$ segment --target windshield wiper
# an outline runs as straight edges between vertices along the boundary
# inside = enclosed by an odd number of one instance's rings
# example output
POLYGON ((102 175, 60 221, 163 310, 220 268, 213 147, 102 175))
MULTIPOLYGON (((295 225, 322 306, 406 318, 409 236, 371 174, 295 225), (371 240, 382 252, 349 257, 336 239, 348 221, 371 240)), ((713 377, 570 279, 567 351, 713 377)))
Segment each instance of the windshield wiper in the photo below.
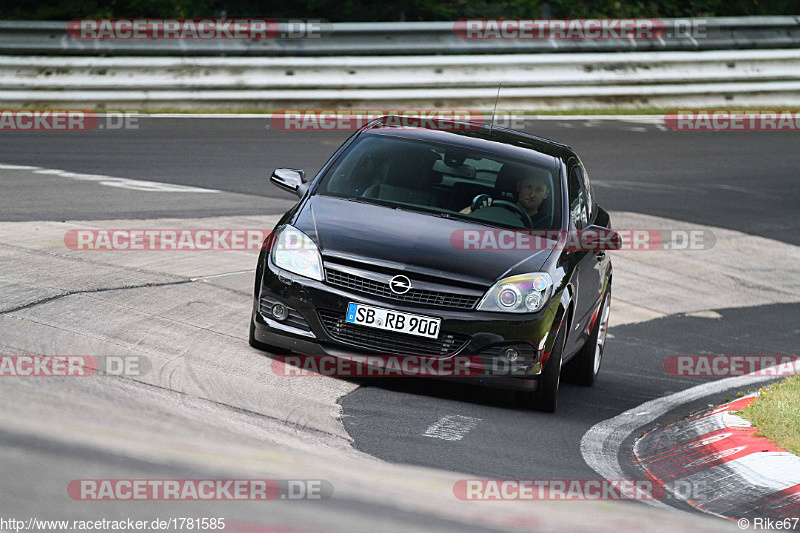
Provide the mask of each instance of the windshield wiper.
POLYGON ((387 207, 393 207, 393 203, 385 201, 378 199, 367 198, 360 196, 353 196, 349 197, 341 197, 348 201, 365 204, 382 206, 387 207))
POLYGON ((449 213, 445 212, 441 212, 438 216, 446 219, 471 223, 493 228, 504 229, 501 227, 491 223, 491 222, 473 218, 466 215, 449 213))
POLYGON ((467 215, 453 213, 441 211, 435 208, 398 203, 389 201, 358 196, 342 197, 349 201, 366 204, 383 206, 399 210, 404 210, 450 220, 467 222, 487 227, 502 229, 504 228, 490 222, 473 218, 467 215))

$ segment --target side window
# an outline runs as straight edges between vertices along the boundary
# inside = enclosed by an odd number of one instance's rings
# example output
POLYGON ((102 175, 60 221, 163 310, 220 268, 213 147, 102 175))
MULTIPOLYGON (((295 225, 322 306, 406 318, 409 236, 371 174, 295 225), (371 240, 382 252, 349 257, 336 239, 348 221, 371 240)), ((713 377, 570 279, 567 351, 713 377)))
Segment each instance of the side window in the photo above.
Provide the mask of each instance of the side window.
POLYGON ((361 194, 369 183, 381 181, 386 172, 387 160, 382 154, 368 154, 357 157, 349 157, 338 167, 328 182, 327 190, 336 194, 347 195, 361 194))
POLYGON ((587 202, 581 182, 582 180, 581 170, 578 165, 574 164, 569 168, 568 181, 568 189, 571 221, 577 229, 584 229, 588 224, 589 219, 587 202))

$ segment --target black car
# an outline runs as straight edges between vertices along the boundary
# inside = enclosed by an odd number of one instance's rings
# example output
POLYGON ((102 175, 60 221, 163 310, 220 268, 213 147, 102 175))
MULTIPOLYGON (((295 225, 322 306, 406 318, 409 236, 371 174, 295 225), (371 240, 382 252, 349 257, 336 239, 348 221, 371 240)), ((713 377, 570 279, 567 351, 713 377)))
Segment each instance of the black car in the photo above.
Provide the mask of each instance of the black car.
POLYGON ((609 318, 612 268, 604 250, 569 246, 569 234, 586 230, 611 232, 609 214, 595 203, 593 190, 580 159, 568 146, 513 130, 453 121, 449 127, 397 127, 384 117, 364 126, 348 139, 309 183, 301 170, 277 169, 270 178, 276 186, 294 192, 302 199, 284 215, 262 248, 257 265, 250 344, 276 353, 327 354, 410 354, 441 359, 469 355, 486 362, 486 368, 512 369, 501 376, 490 371, 472 379, 478 383, 515 389, 519 403, 543 411, 554 411, 561 372, 577 383, 590 386, 598 376, 609 318), (514 235, 543 235, 536 246, 521 245, 514 235))

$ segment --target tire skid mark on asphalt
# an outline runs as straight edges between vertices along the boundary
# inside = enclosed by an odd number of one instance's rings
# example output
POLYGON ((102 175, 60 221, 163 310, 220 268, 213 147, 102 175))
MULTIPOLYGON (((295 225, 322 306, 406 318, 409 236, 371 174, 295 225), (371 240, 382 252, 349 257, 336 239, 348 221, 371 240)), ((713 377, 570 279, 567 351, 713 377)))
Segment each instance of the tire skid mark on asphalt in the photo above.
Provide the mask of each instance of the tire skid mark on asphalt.
POLYGON ((458 415, 448 415, 441 418, 433 424, 428 427, 423 436, 449 441, 459 441, 470 431, 475 428, 481 419, 473 417, 458 415))
POLYGON ((248 270, 243 270, 210 275, 191 278, 190 280, 194 281, 210 279, 235 275, 249 273, 255 273, 256 269, 246 269, 248 270))
POLYGON ((0 315, 8 315, 32 308, 71 296, 105 292, 157 287, 163 287, 190 283, 194 280, 185 279, 173 281, 144 283, 132 285, 123 285, 108 287, 104 287, 81 290, 68 291, 58 294, 28 302, 13 308, 6 310, 0 311, 0 315))
POLYGON ((690 379, 677 377, 653 375, 647 375, 643 376, 635 373, 616 370, 604 369, 603 373, 606 375, 613 375, 642 380, 662 382, 675 384, 677 386, 682 386, 689 385, 693 383, 690 379))
MULTIPOLYGON (((757 305, 800 301, 800 285, 794 281, 800 278, 800 247, 728 229, 627 212, 613 211, 612 219, 616 228, 649 228, 660 232, 701 230, 714 239, 693 249, 618 250, 613 253, 614 279, 616 308, 612 309, 611 327, 675 315, 757 305), (765 269, 764 264, 769 264, 771 268, 765 269)), ((621 184, 630 182, 610 182, 605 184, 621 184)))

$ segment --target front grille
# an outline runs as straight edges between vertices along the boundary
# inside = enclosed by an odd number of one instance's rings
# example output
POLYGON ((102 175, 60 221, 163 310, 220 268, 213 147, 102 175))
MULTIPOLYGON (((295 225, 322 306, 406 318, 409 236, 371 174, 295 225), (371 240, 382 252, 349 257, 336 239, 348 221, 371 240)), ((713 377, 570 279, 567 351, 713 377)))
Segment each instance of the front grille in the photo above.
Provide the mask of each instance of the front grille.
POLYGON ((327 282, 333 285, 368 294, 396 300, 454 309, 473 309, 479 300, 480 296, 463 295, 443 292, 413 289, 404 294, 397 294, 392 291, 388 284, 334 269, 325 268, 327 282))
POLYGON ((328 335, 337 341, 357 347, 377 355, 391 354, 410 355, 452 355, 457 353, 465 347, 470 339, 468 335, 440 333, 439 339, 433 339, 413 336, 406 334, 381 330, 369 327, 347 323, 343 313, 326 310, 318 310, 319 317, 328 335))

